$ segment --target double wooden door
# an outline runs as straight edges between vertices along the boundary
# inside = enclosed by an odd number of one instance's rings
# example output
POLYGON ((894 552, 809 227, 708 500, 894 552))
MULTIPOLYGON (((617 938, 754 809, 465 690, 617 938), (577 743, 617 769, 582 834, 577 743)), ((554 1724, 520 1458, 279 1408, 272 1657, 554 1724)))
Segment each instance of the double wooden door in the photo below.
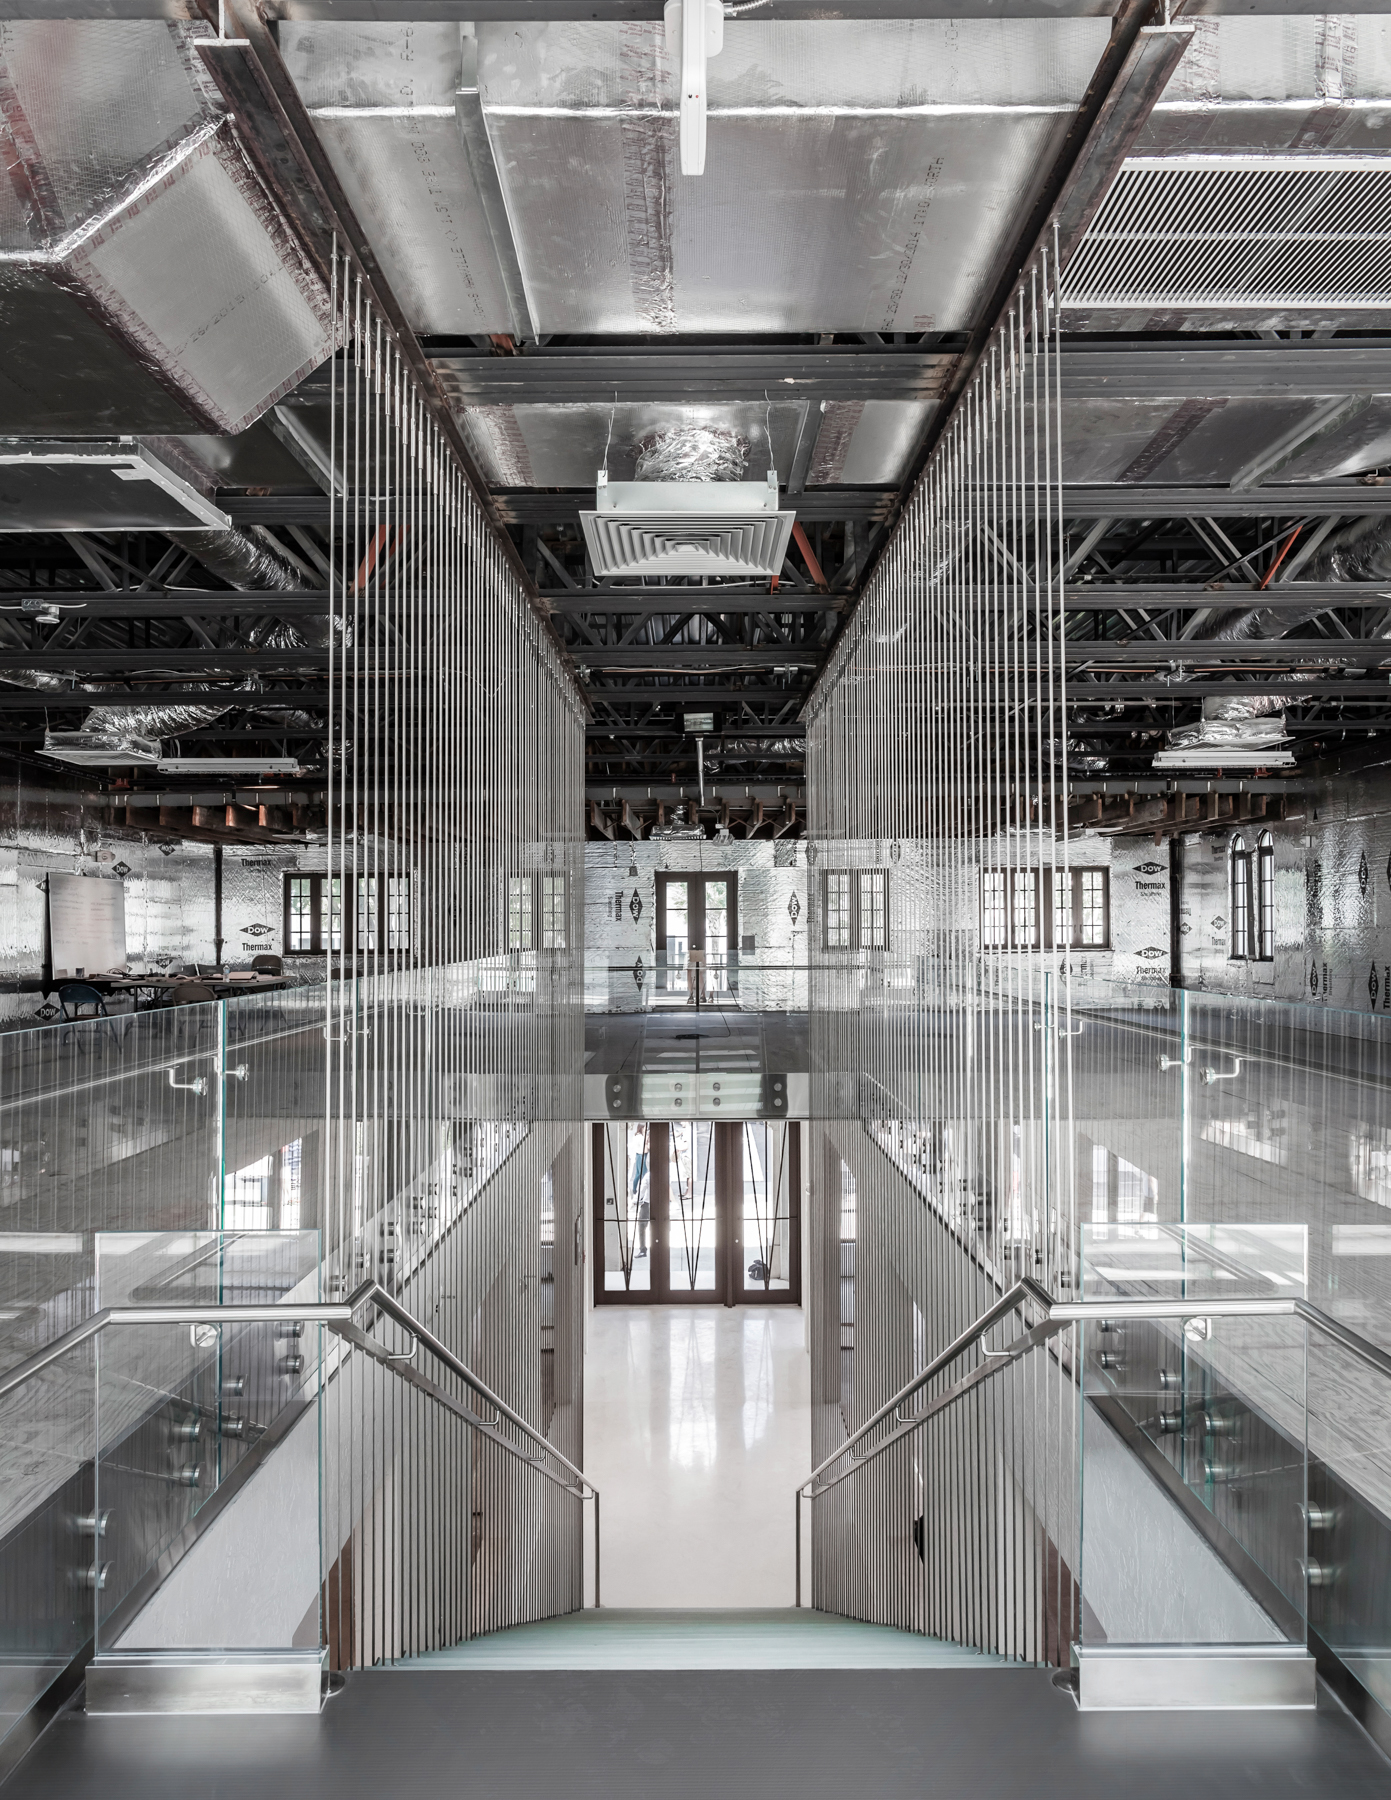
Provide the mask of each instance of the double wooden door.
POLYGON ((614 1121, 593 1126, 593 1158, 595 1299, 597 1304, 798 1303, 800 1299, 800 1145, 798 1124, 781 1121, 614 1121))

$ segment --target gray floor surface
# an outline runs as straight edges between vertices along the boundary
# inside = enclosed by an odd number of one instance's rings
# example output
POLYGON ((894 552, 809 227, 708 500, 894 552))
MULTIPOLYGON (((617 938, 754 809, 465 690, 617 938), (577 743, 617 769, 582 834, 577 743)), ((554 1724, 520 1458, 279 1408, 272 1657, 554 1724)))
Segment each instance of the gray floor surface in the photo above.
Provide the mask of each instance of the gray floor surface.
POLYGON ((1042 1670, 972 1671, 393 1672, 357 1674, 317 1719, 58 1719, 4 1787, 5 1800, 335 1800, 441 1800, 450 1795, 492 1800, 708 1800, 711 1795, 756 1795, 761 1800, 1097 1800, 1388 1799, 1391 1766, 1327 1695, 1316 1713, 1082 1715, 1042 1670))

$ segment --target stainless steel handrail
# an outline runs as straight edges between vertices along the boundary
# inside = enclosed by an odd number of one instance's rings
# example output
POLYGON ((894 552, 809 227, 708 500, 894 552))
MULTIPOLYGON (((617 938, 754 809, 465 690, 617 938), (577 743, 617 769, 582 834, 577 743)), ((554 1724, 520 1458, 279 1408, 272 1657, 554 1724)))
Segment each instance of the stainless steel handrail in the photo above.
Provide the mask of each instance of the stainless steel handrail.
POLYGON ((0 1398, 14 1391, 75 1348, 95 1338, 112 1326, 194 1324, 224 1325, 291 1321, 325 1325, 344 1341, 376 1359, 495 1444, 580 1501, 594 1501, 595 1607, 600 1607, 600 1498, 598 1489, 572 1462, 483 1382, 386 1290, 369 1278, 343 1303, 286 1302, 270 1304, 103 1308, 0 1376, 0 1398), (493 1424, 481 1418, 412 1364, 420 1343, 460 1381, 493 1408, 497 1420, 505 1420, 574 1478, 568 1481, 508 1440, 493 1424), (406 1360, 375 1340, 355 1322, 355 1315, 370 1303, 401 1326, 415 1341, 406 1360))
POLYGON ((1195 1318, 1298 1317, 1382 1374, 1391 1379, 1391 1355, 1301 1297, 1153 1300, 1113 1298, 1070 1302, 1053 1300, 1039 1284, 1024 1276, 808 1476, 795 1490, 795 1605, 801 1606, 801 1531, 803 1498, 819 1498, 964 1396, 1073 1323, 1091 1318, 1185 1320, 1195 1318), (901 1405, 976 1344, 994 1324, 1028 1302, 1044 1316, 1001 1351, 984 1352, 988 1359, 933 1398, 924 1409, 903 1420, 901 1405), (855 1445, 892 1415, 897 1427, 840 1473, 813 1486, 825 1472, 853 1451, 855 1445))

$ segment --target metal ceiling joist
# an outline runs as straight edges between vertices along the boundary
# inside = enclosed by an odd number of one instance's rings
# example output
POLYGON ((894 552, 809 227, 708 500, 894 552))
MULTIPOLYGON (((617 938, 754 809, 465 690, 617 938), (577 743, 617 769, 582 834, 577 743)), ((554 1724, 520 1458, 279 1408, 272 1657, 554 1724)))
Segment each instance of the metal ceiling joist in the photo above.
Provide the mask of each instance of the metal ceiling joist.
POLYGON ((210 706, 222 703, 239 712, 262 712, 326 707, 329 697, 328 688, 269 689, 253 692, 235 688, 215 689, 206 685, 194 686, 151 683, 139 691, 106 689, 95 692, 32 691, 0 688, 0 712, 58 711, 71 709, 147 707, 153 704, 210 706))
MULTIPOLYGON (((329 502, 322 494, 286 495, 247 495, 218 490, 215 502, 235 524, 289 525, 300 524, 326 531, 330 516, 329 502)), ((580 511, 594 508, 594 488, 582 489, 498 489, 491 494, 495 517, 505 524, 577 524, 580 511)), ((894 500, 896 490, 877 487, 810 487, 789 503, 802 521, 882 520, 894 500)))
POLYGON ((1240 671, 1258 667, 1316 666, 1391 666, 1391 640, 1346 638, 1283 638, 1228 641, 1138 637, 1133 641, 1066 639, 1062 646, 1063 660, 1069 667, 1142 668, 1165 666, 1240 671))
POLYGON ((661 686, 639 686, 609 687, 585 682, 586 692, 592 703, 613 706, 639 703, 690 706, 696 702, 737 703, 766 706, 773 704, 801 704, 809 689, 805 686, 778 688, 747 688, 700 686, 694 682, 661 686))
POLYGON ((483 106, 478 75, 477 36, 467 31, 461 38, 462 64, 460 86, 455 95, 456 123, 491 236, 515 334, 520 339, 534 338, 536 334, 512 225, 483 106))
MULTIPOLYGON (((1217 517, 1256 517, 1357 516, 1391 510, 1391 485, 1369 485, 1359 482, 1340 481, 1323 484, 1271 484, 1252 490, 1234 490, 1227 486, 1162 486, 1155 484, 1063 484, 1060 513, 1067 520, 1116 518, 1171 519, 1217 517)), ((989 502, 1007 508, 1011 503, 1003 491, 989 502)))
POLYGON ((654 675, 667 673, 698 674, 706 671, 723 675, 746 671, 768 676, 774 666, 810 670, 819 667, 823 657, 821 650, 794 649, 783 645, 749 646, 665 644, 614 648, 588 644, 574 647, 574 655, 593 672, 620 672, 629 670, 654 675))
POLYGON ((324 647, 288 650, 222 649, 217 648, 175 649, 157 645, 116 650, 111 648, 0 651, 0 675, 9 670, 26 669, 79 674, 121 673, 156 681, 164 674, 203 674, 224 671, 255 671, 263 673, 300 670, 316 671, 328 668, 330 652, 324 647))
POLYGON ((577 592, 545 590, 541 593, 554 615, 594 620, 673 615, 751 615, 762 616, 831 614, 840 611, 842 603, 828 598, 809 598, 768 593, 766 586, 757 594, 727 594, 721 589, 675 588, 659 590, 584 589, 577 592))
MULTIPOLYGON (((1068 611, 1165 610, 1224 610, 1250 604, 1256 588, 1231 586, 1217 588, 1198 585, 1135 582, 1129 583, 1071 585, 1066 591, 1066 607, 1068 611)), ((1359 607, 1383 609, 1391 602, 1391 586, 1374 584, 1293 582, 1258 591, 1261 609, 1305 611, 1311 602, 1332 608, 1359 607)))
POLYGON ((938 397, 956 359, 953 355, 912 347, 868 347, 848 344, 815 348, 721 347, 697 350, 656 345, 640 349, 534 348, 521 355, 499 356, 478 352, 430 352, 455 401, 469 405, 586 403, 600 405, 652 402, 711 404, 735 401, 762 401, 770 394, 782 401, 805 398, 812 402, 880 400, 916 401, 938 397))
POLYGON ((59 607, 67 617, 87 621, 197 617, 243 617, 249 615, 272 615, 284 618, 323 616, 330 610, 327 593, 301 592, 218 590, 142 594, 138 592, 49 588, 22 590, 0 590, 0 607, 22 604, 25 600, 59 607))
POLYGON ((1210 398, 1280 400, 1295 398, 1360 400, 1371 394, 1391 391, 1391 340, 1253 341, 1238 343, 1216 339, 1147 344, 1070 338, 1062 362, 1063 401, 1085 399, 1210 398))

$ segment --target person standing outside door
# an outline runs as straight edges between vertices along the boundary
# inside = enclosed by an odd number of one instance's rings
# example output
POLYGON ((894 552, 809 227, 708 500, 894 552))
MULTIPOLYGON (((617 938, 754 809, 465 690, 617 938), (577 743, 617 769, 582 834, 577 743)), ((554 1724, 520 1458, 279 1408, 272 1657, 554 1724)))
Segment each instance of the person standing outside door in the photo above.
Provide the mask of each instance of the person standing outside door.
POLYGON ((698 1009, 704 999, 705 951, 701 944, 694 942, 690 945, 687 960, 688 1004, 694 1004, 698 1009))

